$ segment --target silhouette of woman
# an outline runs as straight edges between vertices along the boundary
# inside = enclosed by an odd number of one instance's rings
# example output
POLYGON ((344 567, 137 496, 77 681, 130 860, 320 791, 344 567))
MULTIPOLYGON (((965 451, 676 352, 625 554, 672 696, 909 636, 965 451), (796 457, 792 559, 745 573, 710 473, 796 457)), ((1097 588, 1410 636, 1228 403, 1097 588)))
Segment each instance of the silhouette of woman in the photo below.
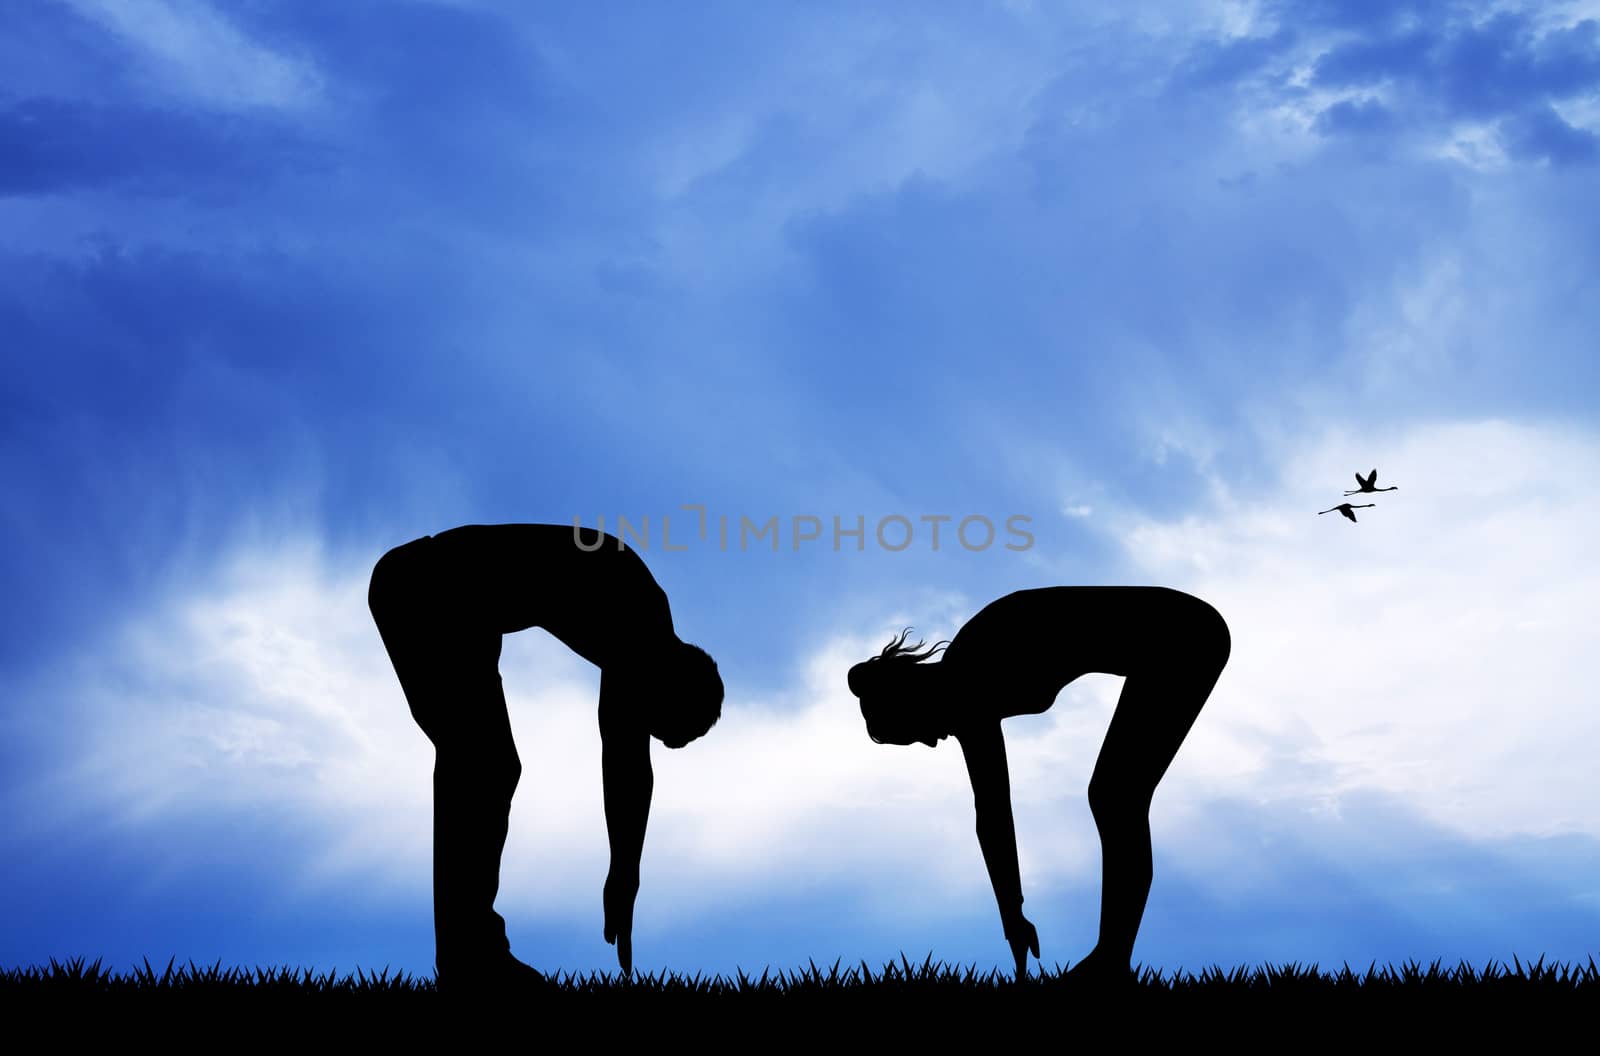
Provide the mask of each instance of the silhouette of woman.
POLYGON ((977 834, 1020 980, 1026 973, 1028 952, 1039 957, 1038 933, 1024 913, 1001 719, 1049 710, 1061 689, 1086 672, 1122 675, 1126 680, 1088 786, 1088 800, 1102 843, 1102 892, 1099 942, 1069 974, 1080 979, 1126 978, 1153 875, 1149 809, 1156 788, 1202 708, 1230 655, 1231 637, 1222 616, 1207 603, 1184 593, 1160 587, 1055 587, 1019 591, 996 600, 972 617, 947 645, 907 645, 907 630, 876 656, 849 669, 848 684, 859 700, 869 735, 876 743, 935 745, 949 735, 962 746, 974 796, 977 834), (928 663, 943 648, 942 660, 928 663))

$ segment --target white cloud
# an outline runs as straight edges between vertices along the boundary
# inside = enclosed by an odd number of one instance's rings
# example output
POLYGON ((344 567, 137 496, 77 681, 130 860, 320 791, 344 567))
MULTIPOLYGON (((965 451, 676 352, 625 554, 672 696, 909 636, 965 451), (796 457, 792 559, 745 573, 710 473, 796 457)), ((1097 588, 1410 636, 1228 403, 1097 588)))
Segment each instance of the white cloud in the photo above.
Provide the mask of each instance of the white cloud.
POLYGON ((1586 20, 1600 20, 1600 0, 1558 0, 1558 2, 1549 2, 1529 5, 1525 8, 1546 30, 1570 27, 1586 20))
POLYGON ((1171 524, 1124 516, 1115 526, 1133 563, 1149 579, 1183 587, 1212 601, 1231 623, 1235 645, 1231 663, 1158 802, 1175 837, 1191 804, 1223 794, 1268 806, 1293 800, 1336 811, 1341 797, 1359 792, 1386 793, 1436 823, 1471 837, 1573 832, 1600 836, 1600 795, 1592 781, 1592 749, 1600 730, 1586 669, 1600 644, 1591 610, 1600 585, 1600 560, 1589 540, 1600 505, 1600 443, 1587 433, 1490 421, 1325 435, 1286 455, 1276 485, 1264 494, 1233 493, 1217 508, 1171 524), (1340 493, 1374 465, 1395 492, 1346 500, 1340 493), (1378 503, 1356 523, 1315 512, 1342 501, 1378 503))
POLYGON ((68 0, 77 11, 115 33, 152 62, 152 68, 179 90, 207 104, 229 108, 244 107, 295 108, 314 102, 320 91, 320 79, 311 64, 299 58, 280 54, 248 38, 239 29, 201 0, 68 0))
POLYGON ((1459 122, 1454 125, 1433 150, 1438 157, 1456 162, 1481 172, 1492 173, 1502 171, 1509 166, 1510 161, 1501 142, 1498 128, 1494 123, 1476 122, 1459 122))
MULTIPOLYGON (((414 725, 366 607, 367 567, 335 567, 311 542, 243 550, 197 589, 183 591, 77 662, 55 705, 56 728, 74 731, 47 798, 127 827, 204 815, 273 816, 293 832, 307 859, 274 864, 291 884, 327 884, 353 872, 389 887, 425 892, 429 881, 431 748, 414 725)), ((821 886, 849 886, 902 910, 922 899, 970 898, 989 889, 972 829, 970 798, 959 749, 894 748, 872 744, 842 677, 849 665, 874 652, 907 617, 900 615, 862 634, 836 636, 798 667, 793 688, 775 699, 753 700, 732 685, 723 718, 710 736, 678 753, 654 746, 656 789, 644 865, 657 912, 691 912, 743 892, 795 893, 821 886), (918 875, 918 894, 908 899, 902 885, 908 869, 918 875)), ((502 909, 557 913, 593 908, 607 865, 595 709, 598 674, 541 631, 507 637, 501 665, 523 767, 504 864, 502 909)), ((1062 755, 1075 759, 1084 781, 1091 742, 1075 735, 1084 717, 1061 708, 1058 719, 1031 723, 1046 735, 1014 748, 1019 832, 1056 824, 1062 755)), ((1024 872, 1033 877, 1093 865, 1086 809, 1075 837, 1024 841, 1024 872)), ((947 637, 966 601, 947 597, 940 613, 920 615, 920 630, 947 637)))
POLYGON ((1214 7, 1214 16, 1218 19, 1220 31, 1227 37, 1238 38, 1254 36, 1259 30, 1261 15, 1259 4, 1252 0, 1223 0, 1214 7))
MULTIPOLYGON (((1215 508, 1170 522, 1101 509, 1092 522, 1126 541, 1131 580, 1180 586, 1212 601, 1231 623, 1235 647, 1228 669, 1155 801, 1157 846, 1222 877, 1211 805, 1252 803, 1264 813, 1338 815, 1342 803, 1388 798, 1469 839, 1565 832, 1600 836, 1600 796, 1592 781, 1592 750, 1600 730, 1585 672, 1598 643, 1590 610, 1600 579, 1587 528, 1600 512, 1600 444, 1585 434, 1491 422, 1324 436, 1285 456, 1277 484, 1257 495, 1218 488, 1215 508), (1358 523, 1316 514, 1376 463, 1386 492, 1358 523)), ((202 815, 272 816, 301 836, 306 859, 267 864, 291 882, 325 884, 349 875, 421 894, 428 886, 431 751, 410 718, 365 606, 366 564, 333 564, 312 544, 243 549, 232 563, 81 660, 50 712, 72 736, 52 799, 108 812, 123 826, 202 815)), ((678 753, 654 748, 657 782, 644 870, 651 915, 691 914, 731 899, 846 887, 888 910, 931 911, 988 896, 959 748, 893 748, 869 742, 842 673, 905 622, 943 638, 985 599, 948 598, 940 613, 894 613, 880 626, 838 633, 798 663, 789 690, 758 700, 732 685, 723 720, 709 737, 678 753), (905 875, 919 878, 908 902, 905 875)), ((593 911, 606 865, 593 671, 540 631, 507 638, 502 667, 524 766, 505 862, 502 907, 520 915, 593 911)), ((1032 897, 1097 881, 1098 844, 1082 795, 1121 680, 1097 674, 1069 687, 1050 714, 1007 723, 1024 884, 1032 897)))

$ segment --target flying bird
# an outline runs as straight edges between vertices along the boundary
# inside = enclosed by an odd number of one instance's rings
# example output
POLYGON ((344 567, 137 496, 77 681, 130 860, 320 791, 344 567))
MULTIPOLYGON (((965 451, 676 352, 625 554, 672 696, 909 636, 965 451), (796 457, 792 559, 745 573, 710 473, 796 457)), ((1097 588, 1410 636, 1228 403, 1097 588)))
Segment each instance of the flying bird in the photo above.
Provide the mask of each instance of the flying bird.
POLYGON ((1375 507, 1377 504, 1362 504, 1353 506, 1347 502, 1336 506, 1328 510, 1319 511, 1319 515, 1337 511, 1349 519, 1353 522, 1357 521, 1352 509, 1375 507))
POLYGON ((1345 491, 1344 495, 1348 496, 1357 494, 1372 493, 1394 490, 1398 490, 1397 486, 1382 488, 1376 487, 1377 471, 1374 467, 1367 478, 1357 472, 1355 476, 1359 485, 1358 489, 1345 491))

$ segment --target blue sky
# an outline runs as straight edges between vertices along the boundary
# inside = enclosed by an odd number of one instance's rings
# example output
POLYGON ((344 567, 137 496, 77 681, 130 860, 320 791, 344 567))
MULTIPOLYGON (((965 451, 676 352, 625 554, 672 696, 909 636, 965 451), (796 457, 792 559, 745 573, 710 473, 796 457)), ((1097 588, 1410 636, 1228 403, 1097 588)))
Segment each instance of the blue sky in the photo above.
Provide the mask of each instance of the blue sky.
MULTIPOLYGON (((636 942, 640 966, 711 970, 916 955, 997 965, 1006 954, 975 839, 959 753, 870 744, 842 674, 904 624, 946 636, 993 597, 1045 583, 1163 583, 1206 596, 1233 627, 1234 658, 1156 800, 1157 877, 1136 957, 1148 965, 1589 955, 1600 941, 1600 798, 1592 786, 1596 557, 1585 530, 1599 511, 1600 4, 1252 3, 1102 5, 612 4, 569 8, 438 0, 330 5, 77 0, 21 6, 0 36, 0 464, 3 468, 0 643, 1 964, 82 955, 429 969, 428 745, 411 723, 363 603, 370 564, 390 545, 460 523, 651 518, 646 560, 671 596, 679 631, 717 656, 730 691, 718 730, 682 753, 661 752, 636 942), (778 551, 692 538, 689 506, 781 526, 778 551), (1373 465, 1400 487, 1357 525, 1314 515, 1373 465), (966 550, 948 534, 966 516, 994 522, 995 544, 966 550), (915 528, 905 550, 878 546, 872 527, 898 515, 915 528), (831 518, 868 525, 865 548, 831 547, 831 518), (1010 516, 1029 517, 1030 549, 1005 550, 1010 516), (794 517, 818 517, 824 538, 794 545, 794 517), (935 550, 927 517, 951 516, 935 550)), ((519 953, 540 967, 603 968, 595 672, 535 631, 508 640, 503 668, 524 765, 500 903, 519 953)), ((1095 675, 1069 687, 1048 716, 1008 722, 1025 890, 1049 962, 1076 960, 1095 937, 1099 854, 1082 792, 1120 683, 1095 675)))

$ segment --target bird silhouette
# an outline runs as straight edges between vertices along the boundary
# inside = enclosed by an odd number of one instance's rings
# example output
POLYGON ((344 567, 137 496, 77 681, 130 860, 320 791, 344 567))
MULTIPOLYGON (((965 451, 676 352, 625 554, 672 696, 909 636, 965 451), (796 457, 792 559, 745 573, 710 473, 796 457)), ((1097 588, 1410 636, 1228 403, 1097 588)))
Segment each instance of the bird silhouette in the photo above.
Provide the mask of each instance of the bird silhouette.
POLYGON ((1355 476, 1360 488, 1353 490, 1344 491, 1345 496, 1394 490, 1398 490, 1397 486, 1382 488, 1376 487, 1377 471, 1374 467, 1367 478, 1357 472, 1355 476))
POLYGON ((1328 510, 1319 511, 1319 515, 1335 511, 1339 512, 1353 522, 1357 521, 1352 509, 1375 507, 1377 504, 1361 504, 1353 506, 1347 502, 1336 506, 1328 510))

